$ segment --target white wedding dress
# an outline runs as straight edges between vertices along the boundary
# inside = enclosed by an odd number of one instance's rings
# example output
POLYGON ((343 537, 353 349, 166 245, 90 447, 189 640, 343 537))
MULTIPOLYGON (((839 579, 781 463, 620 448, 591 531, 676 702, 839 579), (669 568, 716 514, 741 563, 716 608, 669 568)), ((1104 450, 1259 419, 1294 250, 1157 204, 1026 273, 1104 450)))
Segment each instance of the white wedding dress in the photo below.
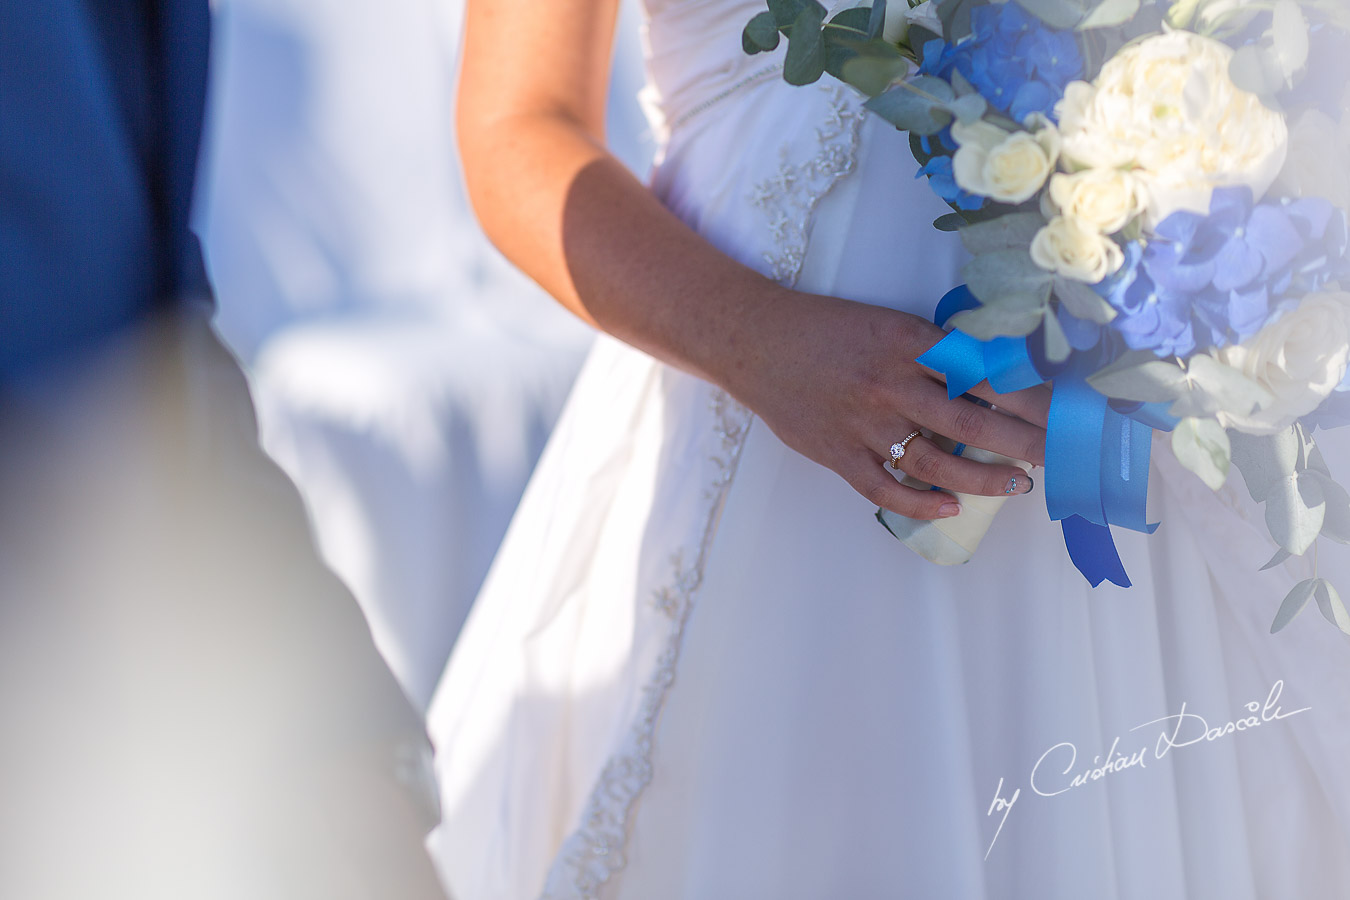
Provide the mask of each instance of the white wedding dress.
MULTIPOLYGON (((1072 567, 1039 491, 1008 501, 972 563, 956 569, 927 564, 891 537, 841 478, 786 448, 761 422, 714 387, 604 338, 588 361, 447 668, 429 714, 445 808, 430 848, 456 900, 548 898, 853 898, 1061 900, 1327 900, 1350 897, 1350 641, 1311 608, 1276 636, 1268 628, 1285 591, 1312 570, 1304 559, 1258 574, 1273 549, 1238 477, 1215 495, 1156 445, 1151 512, 1164 523, 1155 536, 1117 533, 1134 589, 1090 588, 1072 567), (1201 716, 1214 729, 1250 715, 1265 723, 1168 750, 1162 731, 1186 744, 1201 716)), ((648 0, 649 99, 663 147, 651 188, 687 223, 728 254, 790 285, 926 314, 959 278, 960 242, 929 225, 944 206, 919 179, 905 136, 865 114, 852 90, 829 81, 792 89, 770 67, 782 55, 744 57, 738 34, 761 0, 648 0)), ((1336 544, 1321 549, 1320 570, 1350 589, 1350 555, 1336 544)), ((1350 435, 1332 433, 1323 446, 1338 474, 1350 477, 1350 435)))

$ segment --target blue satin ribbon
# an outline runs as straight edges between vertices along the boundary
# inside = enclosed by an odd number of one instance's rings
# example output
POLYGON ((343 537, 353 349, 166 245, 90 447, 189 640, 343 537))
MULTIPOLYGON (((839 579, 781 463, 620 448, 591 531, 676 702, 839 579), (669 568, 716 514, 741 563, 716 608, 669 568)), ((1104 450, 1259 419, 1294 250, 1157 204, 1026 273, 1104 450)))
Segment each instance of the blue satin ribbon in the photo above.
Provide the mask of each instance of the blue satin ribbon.
MULTIPOLYGON (((1087 377, 1098 368, 1094 359, 1083 355, 1057 371, 1033 358, 1026 338, 999 338, 982 342, 955 329, 916 361, 944 375, 950 397, 957 398, 985 380, 1001 395, 1054 380, 1047 432, 1045 490, 1050 519, 1061 522, 1067 550, 1075 566, 1094 587, 1107 580, 1125 588, 1131 586, 1110 531, 1112 525, 1150 534, 1159 526, 1145 521, 1152 430, 1170 430, 1178 420, 1168 414, 1164 404, 1124 404, 1110 400, 1088 385, 1087 377)), ((940 326, 958 312, 980 305, 964 285, 943 296, 934 318, 940 326)))

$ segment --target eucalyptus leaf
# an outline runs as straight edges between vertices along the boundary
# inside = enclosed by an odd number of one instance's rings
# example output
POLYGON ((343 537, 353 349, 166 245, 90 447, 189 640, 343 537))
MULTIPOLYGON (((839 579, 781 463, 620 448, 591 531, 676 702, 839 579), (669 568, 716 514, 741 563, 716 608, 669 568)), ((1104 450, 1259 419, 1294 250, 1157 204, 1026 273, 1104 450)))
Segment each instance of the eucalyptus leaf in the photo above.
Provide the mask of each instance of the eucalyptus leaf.
POLYGON ((1182 465, 1199 476, 1210 489, 1216 491, 1223 487, 1227 479, 1231 463, 1231 445, 1226 431, 1213 419, 1185 418, 1174 428, 1171 439, 1173 452, 1182 465))
POLYGON ((1260 436, 1236 432, 1230 434, 1233 464, 1238 468, 1253 500, 1259 503, 1264 502, 1273 494, 1278 484, 1296 473, 1296 466, 1299 453, 1297 434, 1290 428, 1274 435, 1260 436))
POLYGON ((866 108, 902 130, 923 135, 934 135, 952 122, 952 116, 946 105, 955 98, 950 86, 943 80, 927 76, 920 77, 898 84, 879 95, 873 97, 864 104, 866 108))
POLYGON ((946 43, 954 44, 971 33, 971 12, 975 7, 985 5, 986 0, 935 0, 939 19, 943 26, 946 43))
POLYGON ((1229 75, 1234 84, 1239 88, 1263 98, 1271 97, 1283 87, 1284 79, 1279 62, 1271 50, 1255 45, 1241 46, 1234 54, 1229 64, 1229 75))
POLYGON ((1088 285, 1078 280, 1055 276, 1053 292, 1070 314, 1078 319, 1102 325, 1108 324, 1118 316, 1118 311, 1088 285))
POLYGON ((983 96, 974 93, 959 97, 947 105, 948 110, 961 122, 968 124, 978 121, 983 117, 988 108, 988 104, 983 96))
POLYGON ((1019 5, 1053 29, 1064 30, 1075 28, 1085 19, 1091 6, 1091 0, 1015 0, 1019 5))
POLYGON ((1197 354, 1188 361, 1187 376, 1189 382, 1217 402, 1218 408, 1240 415, 1247 415, 1258 407, 1268 404, 1274 399, 1270 391, 1240 371, 1224 364, 1205 354, 1197 354))
POLYGON ((1072 348, 1057 315, 1050 314, 1044 316, 1043 339, 1043 348, 1047 360, 1053 363, 1061 363, 1068 359, 1072 352, 1072 348))
POLYGON ((1274 555, 1259 571, 1267 571, 1277 567, 1292 557, 1292 553, 1280 546, 1276 551, 1274 555))
POLYGON ((1271 32, 1273 54, 1286 85, 1292 83, 1292 76, 1304 67, 1308 60, 1310 46, 1308 23, 1296 0, 1278 0, 1274 8, 1271 32))
POLYGON ((991 306, 982 306, 975 309, 956 313, 949 322, 952 326, 979 340, 992 340, 998 337, 1022 337, 1033 333, 1043 320, 1043 309, 1025 309, 991 306))
POLYGON ((749 54, 771 51, 779 45, 780 34, 777 25, 772 14, 766 11, 760 13, 751 19, 744 28, 742 36, 742 43, 744 51, 749 54))
MULTIPOLYGON (((876 39, 882 36, 888 0, 873 0, 869 13, 867 32, 870 38, 876 39)), ((905 2, 905 0, 895 0, 895 2, 905 2)))
POLYGON ((1045 224, 1045 218, 1038 212, 1005 214, 990 220, 968 226, 962 230, 961 238, 966 250, 975 256, 996 251, 1013 250, 1028 247, 1037 233, 1045 224))
POLYGON ((1320 488, 1313 479, 1303 479, 1296 475, 1289 475, 1276 483, 1265 503, 1265 520, 1272 536, 1278 544, 1296 555, 1303 555, 1313 544, 1321 530, 1325 515, 1326 505, 1321 496, 1320 488))
POLYGON ((872 11, 866 7, 853 7, 842 10, 829 20, 829 27, 846 29, 857 32, 859 37, 867 37, 869 28, 872 11))
POLYGON ((1128 22, 1140 11, 1140 0, 1102 0, 1097 5, 1077 26, 1078 30, 1085 30, 1099 28, 1119 26, 1128 22))
POLYGON ((818 3, 803 9, 793 23, 788 36, 789 44, 784 63, 784 79, 790 84, 799 86, 814 83, 824 74, 825 60, 825 49, 821 30, 823 22, 823 10, 818 3))
POLYGON ((1040 310, 1048 305, 1053 279, 1052 274, 1035 265, 1026 249, 1011 249, 979 254, 963 267, 962 273, 972 294, 985 305, 1026 310, 1040 310))
MULTIPOLYGON (((800 14, 811 5, 820 6, 814 0, 767 0, 768 10, 773 17, 777 27, 781 29, 790 29, 800 14)), ((824 8, 820 7, 820 13, 822 22, 825 14, 824 8)))
POLYGON ((879 42, 870 42, 857 48, 857 54, 842 66, 840 78, 870 97, 876 97, 908 72, 909 62, 895 49, 879 42))
POLYGON ((1338 627, 1343 633, 1350 634, 1350 613, 1347 609, 1339 594, 1331 583, 1325 579, 1319 578, 1316 582, 1314 594, 1320 610, 1327 620, 1338 627))
POLYGON ((1280 631, 1290 623, 1303 609, 1316 593, 1316 579, 1307 579, 1294 586, 1284 599, 1270 629, 1272 634, 1280 631))
POLYGON ((948 213, 934 220, 933 227, 937 230, 943 232, 956 232, 966 227, 964 217, 958 213, 948 213))
POLYGON ((1097 391, 1109 397, 1135 402, 1150 403, 1171 401, 1182 395, 1186 390, 1185 373, 1179 366, 1148 353, 1147 358, 1127 357, 1089 377, 1088 382, 1097 391))

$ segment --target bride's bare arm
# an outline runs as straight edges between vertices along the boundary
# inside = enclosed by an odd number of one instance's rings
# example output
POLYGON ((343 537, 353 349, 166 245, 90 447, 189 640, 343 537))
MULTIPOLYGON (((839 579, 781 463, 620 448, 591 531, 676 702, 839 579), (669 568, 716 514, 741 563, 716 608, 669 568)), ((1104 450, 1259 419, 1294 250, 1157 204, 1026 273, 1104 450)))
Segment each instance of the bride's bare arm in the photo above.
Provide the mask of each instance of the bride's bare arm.
MULTIPOLYGON (((949 495, 903 488, 881 465, 885 448, 918 426, 1009 456, 1042 464, 1048 392, 1036 391, 996 398, 1015 418, 947 397, 943 385, 913 360, 942 335, 938 328, 917 317, 860 303, 788 290, 719 252, 676 218, 604 147, 603 124, 611 47, 618 0, 469 0, 457 122, 460 148, 471 200, 485 231, 501 251, 581 319, 678 367, 720 385, 756 412, 786 444, 838 473, 870 501, 904 515, 931 519, 955 513, 949 495)), ((925 481, 965 493, 1001 495, 1020 470, 951 457, 921 437, 911 444, 903 468, 925 481)))

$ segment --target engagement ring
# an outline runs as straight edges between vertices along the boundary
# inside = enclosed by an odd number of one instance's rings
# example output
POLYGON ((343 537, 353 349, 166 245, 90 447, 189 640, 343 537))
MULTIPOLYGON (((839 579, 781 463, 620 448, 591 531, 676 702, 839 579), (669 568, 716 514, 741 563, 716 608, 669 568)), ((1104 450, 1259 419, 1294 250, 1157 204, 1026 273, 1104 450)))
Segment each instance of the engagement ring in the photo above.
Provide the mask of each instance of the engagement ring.
POLYGON ((915 430, 902 440, 891 445, 889 449, 890 458, 890 466, 894 469, 899 469, 899 462, 905 455, 908 443, 921 434, 920 430, 915 430))

